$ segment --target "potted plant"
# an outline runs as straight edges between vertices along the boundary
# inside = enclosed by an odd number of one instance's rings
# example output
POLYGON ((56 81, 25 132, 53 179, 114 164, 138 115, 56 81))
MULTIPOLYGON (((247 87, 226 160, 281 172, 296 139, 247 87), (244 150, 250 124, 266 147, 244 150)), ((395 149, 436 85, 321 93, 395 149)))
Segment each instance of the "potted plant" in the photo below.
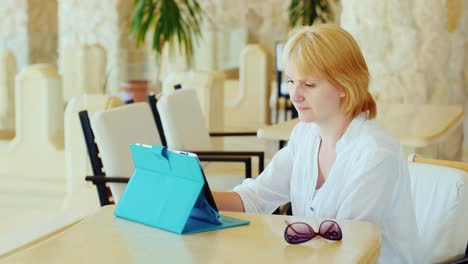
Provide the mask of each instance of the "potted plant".
MULTIPOLYGON (((203 17, 203 12, 197 0, 133 0, 130 32, 136 42, 137 47, 145 42, 147 35, 151 35, 152 48, 155 52, 157 61, 161 57, 164 47, 169 44, 171 54, 176 45, 182 51, 186 57, 189 64, 191 63, 194 49, 194 42, 202 37, 200 27, 203 17)), ((134 94, 134 100, 138 101, 147 97, 145 95, 148 91, 149 83, 139 80, 131 81, 123 84, 124 93, 130 94, 134 94)))
POLYGON ((315 21, 319 20, 324 23, 328 21, 333 20, 334 14, 330 4, 328 0, 291 0, 290 4, 288 8, 288 13, 289 25, 293 28, 299 25, 312 25, 315 21))

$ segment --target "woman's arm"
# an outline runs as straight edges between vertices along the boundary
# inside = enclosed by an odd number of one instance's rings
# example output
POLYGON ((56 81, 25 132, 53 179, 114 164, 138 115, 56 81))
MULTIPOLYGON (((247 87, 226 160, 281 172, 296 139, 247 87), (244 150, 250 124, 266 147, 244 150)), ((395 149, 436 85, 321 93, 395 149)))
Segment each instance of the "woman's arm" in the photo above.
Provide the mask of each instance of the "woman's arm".
POLYGON ((213 196, 216 204, 218 208, 218 210, 223 211, 228 211, 245 212, 244 206, 242 201, 239 195, 235 192, 213 192, 213 196))
POLYGON ((290 201, 290 182, 293 169, 294 157, 296 152, 296 146, 295 141, 297 137, 304 139, 310 133, 310 129, 306 129, 300 122, 294 129, 291 135, 288 145, 277 152, 261 174, 253 179, 246 179, 239 185, 234 188, 232 193, 217 193, 214 197, 221 210, 238 211, 252 213, 271 213, 279 206, 290 201))
POLYGON ((272 213, 278 206, 290 201, 290 183, 296 147, 295 141, 297 137, 303 138, 310 135, 310 129, 306 129, 300 122, 293 130, 287 146, 277 152, 261 174, 253 179, 246 179, 239 185, 234 188, 232 192, 213 192, 213 196, 219 210, 255 213, 272 213))

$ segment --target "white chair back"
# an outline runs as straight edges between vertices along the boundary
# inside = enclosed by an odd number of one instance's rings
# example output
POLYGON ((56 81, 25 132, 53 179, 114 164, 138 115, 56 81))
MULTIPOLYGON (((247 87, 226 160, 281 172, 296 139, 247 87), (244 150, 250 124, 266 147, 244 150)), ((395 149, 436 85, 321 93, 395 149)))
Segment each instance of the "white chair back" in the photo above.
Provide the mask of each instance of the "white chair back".
POLYGON ((209 134, 195 90, 189 89, 181 89, 168 94, 163 94, 160 98, 157 104, 167 142, 168 147, 172 149, 197 151, 212 150, 212 146, 209 134))
POLYGON ((440 262, 464 254, 467 246, 468 236, 468 228, 465 227, 468 220, 468 173, 462 170, 449 167, 430 164, 418 163, 409 161, 409 171, 411 178, 411 185, 416 216, 417 221, 422 243, 428 251, 431 262, 440 262))
POLYGON ((183 89, 192 89, 196 90, 197 95, 205 121, 206 125, 211 132, 221 132, 224 128, 224 85, 225 77, 223 73, 213 71, 209 72, 193 71, 186 71, 184 72, 171 72, 165 80, 163 84, 163 94, 173 93, 175 84, 180 84, 183 89))
MULTIPOLYGON (((123 102, 117 97, 105 94, 85 94, 73 97, 69 101, 66 107, 64 119, 66 172, 67 176, 67 192, 70 193, 80 191, 87 187, 91 187, 89 183, 84 181, 84 177, 87 175, 91 175, 92 172, 84 138, 78 114, 81 110, 87 110, 90 116, 91 115, 96 112, 110 109, 118 106, 122 106, 123 102)), ((93 188, 92 188, 95 193, 94 186, 93 188)))
MULTIPOLYGON (((161 145, 161 142, 151 109, 146 102, 127 105, 96 113, 92 116, 91 123, 95 136, 95 140, 100 152, 103 165, 106 175, 116 177, 130 177, 134 168, 129 146, 132 144, 139 143, 150 145, 157 144, 161 145)), ((117 204, 126 186, 125 184, 110 183, 109 185, 115 202, 117 204)))

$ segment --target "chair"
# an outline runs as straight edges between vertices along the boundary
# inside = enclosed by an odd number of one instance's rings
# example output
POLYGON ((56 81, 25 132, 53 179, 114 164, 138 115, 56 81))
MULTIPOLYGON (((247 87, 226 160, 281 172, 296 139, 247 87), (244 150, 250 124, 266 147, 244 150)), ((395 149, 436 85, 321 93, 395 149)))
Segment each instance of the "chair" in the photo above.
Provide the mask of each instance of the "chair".
MULTIPOLYGON (((167 141, 168 147, 175 149, 179 149, 196 153, 201 156, 208 155, 222 157, 226 158, 227 161, 241 157, 258 157, 259 174, 263 171, 264 163, 264 152, 254 151, 215 151, 212 144, 208 130, 206 127, 197 96, 195 91, 191 89, 182 89, 161 96, 157 104, 157 108, 160 114, 162 124, 167 141)), ((215 136, 224 136, 227 134, 221 133, 216 133, 215 136)), ((236 132, 231 135, 239 135, 236 132)))
POLYGON ((113 202, 108 197, 110 196, 105 184, 109 182, 109 187, 115 203, 117 203, 126 186, 124 185, 115 183, 126 183, 133 172, 133 164, 129 149, 129 145, 135 143, 141 143, 150 145, 157 144, 161 144, 161 142, 153 116, 148 104, 143 102, 139 103, 130 104, 105 111, 96 112, 93 116, 90 124, 86 110, 79 113, 92 166, 94 176, 85 178, 97 185, 101 205, 105 205, 113 202))
POLYGON ((217 131, 222 131, 224 127, 224 100, 220 100, 220 98, 224 98, 224 86, 225 78, 223 72, 208 71, 210 72, 196 71, 187 71, 185 72, 173 72, 167 76, 163 83, 162 92, 164 94, 172 93, 176 89, 192 89, 196 90, 197 96, 200 103, 203 114, 205 118, 206 124, 210 132, 217 131))
POLYGON ((219 98, 224 98, 224 88, 225 78, 224 73, 213 71, 209 72, 193 71, 188 72, 173 72, 167 77, 163 84, 163 94, 168 94, 180 89, 192 89, 196 90, 197 97, 200 103, 201 109, 211 137, 236 136, 256 136, 256 131, 246 131, 238 132, 234 131, 226 132, 220 132, 224 130, 224 100, 219 100, 219 98))
POLYGON ((410 155, 409 160, 409 169, 413 199, 418 227, 422 240, 426 249, 430 251, 429 259, 434 263, 468 263, 468 258, 467 254, 468 248, 468 228, 465 227, 468 220, 468 163, 428 159, 421 158, 414 155, 410 155))
MULTIPOLYGON (((92 171, 87 153, 86 142, 83 141, 83 135, 78 113, 86 109, 91 115, 95 112, 109 109, 123 105, 123 102, 117 97, 106 94, 83 94, 83 95, 72 97, 67 104, 65 111, 64 120, 65 157, 67 179, 67 196, 66 200, 73 203, 74 199, 79 199, 83 203, 82 199, 77 197, 77 194, 83 194, 83 192, 93 191, 89 183, 83 181, 83 176, 88 174, 92 171)), ((96 197, 90 197, 92 202, 96 197)))
MULTIPOLYGON (((251 161, 250 157, 246 156, 242 157, 229 157, 221 155, 217 153, 205 152, 198 152, 200 161, 226 162, 239 162, 245 164, 245 178, 251 178, 252 174, 252 170, 251 161)), ((157 106, 157 101, 156 96, 149 96, 148 100, 160 137, 161 137, 162 145, 167 147, 167 142, 164 130, 159 112, 157 106)), ((241 133, 232 132, 228 133, 210 133, 210 135, 215 136, 233 136, 231 135, 241 136, 250 135, 249 132, 241 133)), ((258 169, 263 171, 264 157, 263 153, 259 157, 259 164, 263 165, 258 169)), ((179 89, 178 87, 176 90, 181 89, 181 85, 179 89)))
POLYGON ((101 206, 105 206, 114 203, 113 196, 112 198, 111 192, 106 183, 108 182, 123 183, 127 183, 129 179, 122 177, 107 177, 103 169, 102 161, 100 157, 99 150, 95 142, 95 138, 91 126, 87 109, 79 112, 79 116, 88 154, 90 160, 93 176, 86 176, 85 179, 87 181, 91 181, 95 185, 97 190, 100 203, 101 206))
MULTIPOLYGON (((165 145, 165 141, 164 134, 158 131, 162 131, 161 123, 156 109, 152 109, 149 105, 155 105, 156 100, 154 96, 149 96, 149 103, 136 103, 130 104, 109 110, 98 112, 93 116, 91 122, 86 111, 79 112, 79 114, 88 151, 92 166, 93 176, 87 176, 86 180, 91 181, 95 184, 97 188, 101 206, 118 202, 126 186, 120 183, 127 183, 133 171, 133 164, 129 148, 130 144, 136 143, 165 145)), ((232 161, 244 163, 246 168, 246 177, 251 177, 251 160, 247 157, 238 157, 232 161)), ((198 158, 203 161, 225 161, 226 157, 214 157, 206 155, 198 158)))

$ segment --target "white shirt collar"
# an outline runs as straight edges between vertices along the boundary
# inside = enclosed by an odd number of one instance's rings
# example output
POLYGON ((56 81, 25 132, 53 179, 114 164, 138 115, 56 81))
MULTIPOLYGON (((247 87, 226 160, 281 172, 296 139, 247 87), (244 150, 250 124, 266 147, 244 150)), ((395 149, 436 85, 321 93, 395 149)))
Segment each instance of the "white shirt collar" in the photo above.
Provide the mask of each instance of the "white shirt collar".
POLYGON ((342 136, 338 141, 336 145, 336 152, 337 154, 344 150, 346 146, 347 145, 355 139, 360 130, 359 128, 361 127, 363 123, 367 120, 366 113, 361 113, 361 114, 353 119, 349 125, 345 132, 342 136))

